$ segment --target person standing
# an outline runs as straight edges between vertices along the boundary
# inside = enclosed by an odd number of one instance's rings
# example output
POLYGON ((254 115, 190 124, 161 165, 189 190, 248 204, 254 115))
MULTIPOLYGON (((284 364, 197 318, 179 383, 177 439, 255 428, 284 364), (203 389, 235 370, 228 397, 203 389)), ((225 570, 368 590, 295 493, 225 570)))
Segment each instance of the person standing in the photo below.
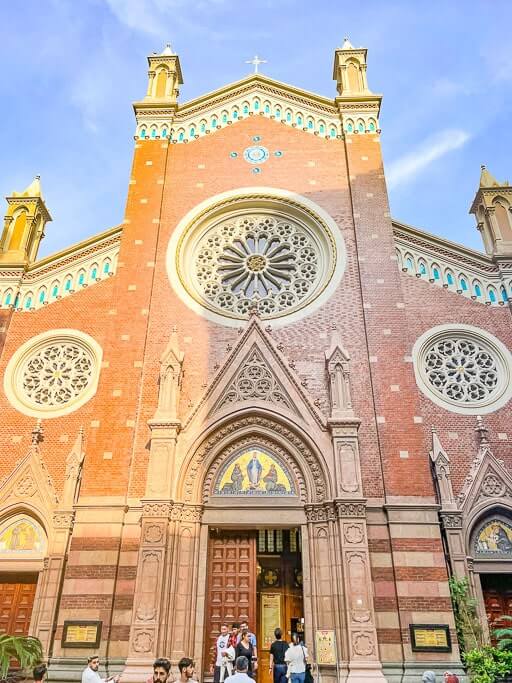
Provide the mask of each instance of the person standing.
POLYGON ((40 664, 33 669, 33 677, 34 683, 43 683, 47 673, 47 668, 45 664, 40 664))
POLYGON ((146 683, 167 683, 170 675, 171 663, 167 658, 158 658, 154 661, 153 668, 153 674, 147 678, 146 683))
POLYGON ((251 642, 252 646, 256 649, 257 649, 257 642, 255 634, 251 632, 248 623, 245 621, 240 623, 240 631, 237 637, 237 643, 240 642, 241 637, 241 633, 244 629, 248 631, 249 635, 249 639, 251 642))
POLYGON ((91 655, 87 658, 88 666, 83 670, 81 679, 82 683, 106 683, 109 681, 114 681, 114 683, 118 683, 120 679, 120 675, 107 677, 103 679, 98 672, 100 663, 98 655, 91 655))
POLYGON ((273 683, 286 683, 287 665, 285 661, 285 654, 288 648, 288 643, 282 640, 282 632, 280 628, 276 628, 274 632, 275 640, 271 645, 270 652, 269 672, 273 675, 273 683))
POLYGON ((291 683, 304 683, 305 677, 306 666, 308 655, 307 649, 301 642, 298 634, 294 634, 293 637, 292 643, 286 651, 284 657, 285 661, 288 665, 288 671, 290 675, 291 683))
POLYGON ((246 657, 241 656, 236 659, 235 665, 236 673, 228 677, 225 681, 225 683, 253 683, 253 680, 249 677, 248 672, 248 661, 246 657))
POLYGON ((229 641, 229 630, 227 624, 221 624, 221 632, 216 641, 216 655, 214 673, 214 683, 221 683, 221 675, 223 666, 228 655, 229 641))
POLYGON ((190 680, 194 678, 195 670, 195 665, 192 659, 184 657, 178 662, 178 667, 180 676, 177 683, 190 683, 190 680))
POLYGON ((237 658, 241 657, 245 657, 248 661, 247 675, 251 678, 254 678, 254 673, 257 668, 257 656, 256 649, 253 645, 250 639, 250 635, 248 629, 243 629, 241 632, 241 638, 237 645, 235 652, 237 658))
POLYGON ((240 628, 240 624, 238 623, 233 623, 229 640, 229 644, 235 648, 239 641, 240 628))

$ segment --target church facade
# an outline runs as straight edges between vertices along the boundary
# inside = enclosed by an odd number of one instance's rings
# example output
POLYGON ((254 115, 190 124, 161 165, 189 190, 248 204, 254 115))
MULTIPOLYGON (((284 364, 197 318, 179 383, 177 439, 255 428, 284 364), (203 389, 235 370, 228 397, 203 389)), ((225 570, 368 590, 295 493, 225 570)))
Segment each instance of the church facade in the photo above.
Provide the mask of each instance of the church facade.
POLYGON ((123 224, 38 261, 38 247, 50 218, 38 181, 9 197, 0 246, 0 596, 0 632, 31 633, 42 640, 53 680, 77 680, 87 654, 97 650, 110 673, 123 672, 124 680, 144 681, 156 656, 193 657, 202 676, 209 677, 212 643, 221 623, 247 620, 259 639, 259 683, 268 682, 268 651, 275 627, 304 636, 322 680, 417 681, 424 669, 461 671, 448 576, 467 577, 486 634, 512 606, 512 501, 511 402, 512 190, 484 169, 472 207, 486 253, 476 252, 391 219, 380 147, 380 98, 367 87, 366 49, 355 49, 347 39, 333 57, 337 95, 330 99, 255 74, 184 104, 179 101, 180 61, 170 48, 149 57, 148 94, 135 105, 135 146, 123 224))

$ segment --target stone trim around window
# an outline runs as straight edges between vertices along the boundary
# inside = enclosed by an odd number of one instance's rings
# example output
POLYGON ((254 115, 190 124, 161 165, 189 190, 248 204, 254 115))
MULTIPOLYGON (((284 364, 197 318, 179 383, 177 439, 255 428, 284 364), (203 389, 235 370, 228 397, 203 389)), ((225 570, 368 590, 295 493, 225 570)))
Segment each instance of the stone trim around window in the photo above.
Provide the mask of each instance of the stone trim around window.
POLYGON ((415 376, 418 387, 432 402, 444 409, 455 413, 469 415, 478 415, 491 413, 504 406, 512 397, 512 356, 503 343, 485 330, 465 324, 446 324, 429 329, 415 341, 412 352, 415 376))
POLYGON ((93 338, 81 331, 72 329, 54 329, 33 337, 18 348, 11 358, 6 368, 4 378, 4 391, 10 403, 17 410, 29 416, 46 419, 58 417, 69 414, 84 405, 96 392, 102 360, 102 348, 93 338))
POLYGON ((305 197, 284 190, 262 187, 252 187, 225 192, 198 205, 181 220, 172 235, 167 252, 167 268, 172 287, 184 302, 198 314, 223 325, 236 326, 249 317, 252 308, 257 308, 260 316, 278 326, 298 320, 316 309, 332 295, 341 279, 346 265, 346 250, 339 228, 331 216, 315 203, 305 197))

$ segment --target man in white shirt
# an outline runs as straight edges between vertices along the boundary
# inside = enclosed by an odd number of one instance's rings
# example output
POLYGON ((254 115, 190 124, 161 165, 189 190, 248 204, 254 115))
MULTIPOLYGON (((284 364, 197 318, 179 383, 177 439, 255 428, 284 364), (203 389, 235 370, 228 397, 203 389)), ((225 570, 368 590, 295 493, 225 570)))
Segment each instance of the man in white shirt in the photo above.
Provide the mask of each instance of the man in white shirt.
POLYGON ((100 676, 98 672, 100 662, 98 655, 92 655, 87 658, 88 665, 82 673, 82 677, 81 679, 82 683, 106 683, 111 680, 115 683, 119 683, 120 677, 119 675, 115 676, 111 676, 104 679, 100 676))
POLYGON ((222 678, 221 678, 228 655, 229 641, 229 630, 227 624, 221 624, 221 632, 216 641, 216 656, 214 674, 214 683, 221 683, 222 678))
POLYGON ((245 656, 241 656, 237 658, 235 663, 236 673, 230 676, 225 679, 224 683, 254 683, 254 679, 250 678, 247 673, 248 669, 248 660, 245 656))

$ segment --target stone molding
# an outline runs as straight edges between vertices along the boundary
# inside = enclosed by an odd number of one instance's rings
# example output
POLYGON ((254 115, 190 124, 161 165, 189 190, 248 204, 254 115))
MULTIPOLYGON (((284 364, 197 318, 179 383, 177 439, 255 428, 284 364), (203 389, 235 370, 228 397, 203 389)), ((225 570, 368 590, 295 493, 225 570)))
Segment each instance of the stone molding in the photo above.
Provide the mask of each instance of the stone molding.
MULTIPOLYGON (((264 429, 267 438, 271 439, 273 434, 285 438, 290 445, 290 451, 297 450, 308 466, 314 483, 314 490, 310 492, 310 496, 316 498, 318 502, 324 501, 327 488, 324 475, 316 457, 300 437, 290 429, 282 424, 256 415, 251 415, 234 421, 227 424, 211 434, 203 443, 196 452, 187 467, 187 472, 184 483, 184 497, 187 502, 192 499, 196 482, 200 476, 200 470, 205 460, 218 443, 227 437, 247 428, 255 428, 259 431, 264 429)), ((259 440, 259 433, 253 440, 259 440)))

